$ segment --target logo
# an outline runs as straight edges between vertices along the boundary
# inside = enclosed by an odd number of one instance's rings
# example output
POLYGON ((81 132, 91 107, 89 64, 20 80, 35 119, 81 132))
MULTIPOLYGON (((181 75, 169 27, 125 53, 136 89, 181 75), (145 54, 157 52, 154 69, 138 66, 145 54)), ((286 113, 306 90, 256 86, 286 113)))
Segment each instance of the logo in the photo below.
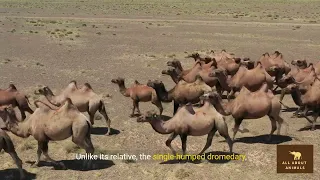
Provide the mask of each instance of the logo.
POLYGON ((313 173, 313 145, 277 145, 277 173, 313 173))

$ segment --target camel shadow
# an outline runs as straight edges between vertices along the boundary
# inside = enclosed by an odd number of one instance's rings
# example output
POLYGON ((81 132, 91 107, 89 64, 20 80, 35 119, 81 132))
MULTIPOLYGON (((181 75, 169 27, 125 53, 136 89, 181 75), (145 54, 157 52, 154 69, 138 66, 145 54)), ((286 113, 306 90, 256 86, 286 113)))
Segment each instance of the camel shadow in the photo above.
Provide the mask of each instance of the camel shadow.
POLYGON ((200 155, 201 156, 201 160, 197 159, 192 159, 192 157, 188 158, 180 159, 169 160, 164 162, 159 163, 162 164, 181 164, 186 163, 199 164, 203 162, 203 160, 205 160, 210 163, 218 164, 227 163, 231 161, 231 156, 235 156, 239 155, 238 153, 234 153, 218 151, 214 151, 210 152, 200 155), (228 157, 230 156, 230 158, 222 158, 224 157, 228 157), (229 156, 227 156, 228 154, 229 156))
MULTIPOLYGON (((54 168, 52 169, 59 170, 67 170, 84 171, 97 170, 106 169, 114 165, 115 165, 113 161, 109 160, 92 160, 92 163, 90 168, 86 169, 82 169, 83 164, 85 160, 78 160, 74 159, 76 160, 67 160, 57 161, 58 163, 62 163, 65 165, 66 169, 64 169, 60 166, 57 166, 50 162, 42 161, 40 161, 38 167, 42 167, 46 166, 46 167, 50 166, 54 168)), ((32 164, 35 162, 29 161, 26 163, 32 164)))
MULTIPOLYGON (((311 130, 311 125, 308 125, 304 127, 299 129, 298 131, 304 131, 311 130)), ((320 125, 315 125, 315 130, 316 130, 320 129, 320 125)))
POLYGON ((254 144, 258 143, 267 144, 278 144, 286 142, 292 141, 292 138, 288 136, 278 135, 274 135, 271 137, 271 141, 269 141, 266 139, 270 136, 268 135, 261 135, 257 136, 249 137, 244 137, 235 139, 234 143, 239 142, 240 142, 248 144, 254 144))
MULTIPOLYGON (((0 176, 2 180, 13 180, 20 179, 20 177, 19 170, 17 169, 3 169, 5 170, 0 170, 0 176)), ((25 179, 27 180, 36 179, 36 174, 28 172, 25 170, 23 170, 25 174, 26 178, 25 179)))
MULTIPOLYGON (((107 133, 108 132, 108 128, 104 127, 93 127, 91 130, 91 134, 99 135, 103 135, 107 133)), ((110 135, 115 135, 120 134, 120 131, 116 129, 112 128, 110 130, 110 135)))

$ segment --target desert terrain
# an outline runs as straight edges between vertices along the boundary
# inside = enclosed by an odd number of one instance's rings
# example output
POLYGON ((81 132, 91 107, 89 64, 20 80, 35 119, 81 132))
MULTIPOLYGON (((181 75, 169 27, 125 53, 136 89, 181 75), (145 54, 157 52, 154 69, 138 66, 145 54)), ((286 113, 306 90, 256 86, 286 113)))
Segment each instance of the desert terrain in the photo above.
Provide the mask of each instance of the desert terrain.
MULTIPOLYGON (((320 1, 314 0, 240 0, 219 0, 213 1, 207 0, 189 1, 167 0, 158 1, 154 0, 78 0, 52 1, 32 0, 28 1, 16 0, 0 0, 0 89, 6 89, 10 83, 14 83, 19 90, 27 94, 34 110, 33 101, 41 97, 35 91, 45 85, 51 87, 56 94, 72 80, 76 80, 79 85, 89 82, 97 94, 102 95, 111 123, 112 130, 110 136, 104 136, 107 130, 105 120, 97 114, 92 134, 92 140, 97 154, 143 154, 171 153, 170 149, 166 147, 165 142, 168 136, 156 133, 148 123, 137 123, 135 118, 129 118, 132 108, 132 100, 120 94, 118 87, 110 82, 112 78, 124 77, 127 88, 136 80, 144 84, 149 80, 157 79, 163 81, 169 91, 175 84, 169 76, 162 75, 161 71, 167 68, 166 62, 178 58, 185 68, 191 67, 194 61, 184 57, 190 53, 197 52, 204 54, 209 50, 220 51, 224 49, 240 57, 248 57, 253 60, 258 60, 261 55, 266 52, 272 53, 276 50, 283 53, 285 61, 290 62, 295 59, 305 59, 309 62, 316 62, 320 60, 320 1)), ((87 171, 79 171, 81 161, 75 160, 76 154, 86 152, 73 144, 70 138, 63 141, 49 143, 49 153, 53 159, 64 162, 69 170, 59 170, 47 163, 37 168, 32 168, 30 163, 36 161, 37 141, 32 137, 22 139, 10 133, 18 154, 30 179, 166 179, 298 179, 320 179, 319 127, 314 132, 303 128, 308 124, 305 118, 291 118, 293 112, 283 110, 281 115, 290 126, 282 128, 281 135, 276 137, 271 143, 265 140, 266 135, 270 133, 271 125, 267 117, 251 120, 244 120, 242 125, 250 131, 237 134, 233 149, 235 153, 246 155, 246 161, 204 161, 200 163, 188 163, 169 162, 164 164, 159 161, 98 160, 94 162, 95 169, 87 171), (276 174, 276 150, 277 144, 314 144, 314 172, 310 174, 276 174)), ((16 166, 9 155, 1 151, 0 156, 0 179, 17 179, 19 174, 16 166)), ((206 141, 206 136, 194 137, 188 136, 187 151, 191 155, 200 152, 206 141)), ((229 151, 227 144, 220 135, 216 135, 211 146, 206 153, 223 154, 229 151)), ((173 103, 163 103, 164 115, 172 116, 173 103)), ((148 103, 140 103, 142 113, 157 108, 148 103)), ((289 107, 296 108, 291 96, 287 95, 284 101, 289 107)), ((181 142, 179 137, 173 141, 173 147, 181 152, 181 142)), ((233 119, 228 117, 229 134, 232 135, 233 119)))

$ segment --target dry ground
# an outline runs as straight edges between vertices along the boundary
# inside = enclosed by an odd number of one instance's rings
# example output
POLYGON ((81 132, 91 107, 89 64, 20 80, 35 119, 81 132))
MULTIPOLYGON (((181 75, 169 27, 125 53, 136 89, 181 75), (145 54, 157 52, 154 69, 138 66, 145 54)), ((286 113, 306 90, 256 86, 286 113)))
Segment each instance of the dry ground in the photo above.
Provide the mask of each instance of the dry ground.
MULTIPOLYGON (((257 60, 262 53, 278 50, 283 53, 287 61, 299 58, 305 58, 311 62, 320 61, 320 23, 320 2, 315 0, 293 0, 289 2, 281 0, 215 1, 204 0, 188 2, 172 0, 159 1, 141 0, 127 2, 123 0, 93 1, 42 1, 0 0, 0 47, 1 89, 6 88, 11 80, 18 89, 27 93, 32 101, 40 97, 33 93, 41 85, 48 85, 57 92, 73 79, 81 83, 89 82, 97 93, 102 94, 112 121, 113 135, 108 137, 102 135, 106 132, 104 119, 96 121, 92 137, 97 153, 114 154, 120 153, 137 154, 171 153, 165 145, 166 136, 158 134, 147 124, 140 124, 129 117, 132 106, 131 100, 122 96, 115 85, 109 81, 119 76, 124 77, 128 87, 135 79, 144 84, 149 79, 161 79, 169 89, 174 85, 169 77, 161 75, 161 70, 166 68, 166 62, 175 58, 180 59, 185 67, 192 66, 192 60, 184 58, 186 54, 195 51, 218 50, 225 49, 239 56, 257 60)), ((244 121, 244 125, 250 132, 237 134, 238 142, 234 144, 234 152, 247 155, 246 161, 214 162, 175 164, 163 164, 153 161, 139 161, 135 162, 119 160, 96 162, 97 170, 79 171, 75 160, 75 153, 84 153, 71 143, 70 139, 60 142, 50 142, 48 151, 54 159, 65 161, 70 170, 53 170, 50 165, 32 169, 28 161, 34 161, 36 157, 36 142, 33 138, 23 139, 10 135, 23 162, 24 169, 29 172, 29 178, 47 179, 215 179, 320 179, 319 166, 319 131, 298 131, 308 123, 305 119, 291 118, 292 112, 283 112, 282 116, 290 125, 287 135, 284 127, 282 132, 284 136, 270 144, 266 143, 263 135, 268 134, 271 128, 270 121, 266 118, 244 121), (276 144, 314 144, 314 174, 276 174, 276 144)), ((17 173, 15 164, 7 154, 1 152, 0 179, 13 179, 17 173)), ((188 153, 198 153, 204 145, 206 137, 189 137, 187 147, 188 153)), ((222 153, 228 151, 227 145, 220 136, 215 136, 212 147, 206 152, 222 153)), ((143 112, 156 107, 147 103, 142 103, 140 108, 143 112)), ((165 104, 165 115, 172 115, 173 104, 165 104)), ((296 107, 288 95, 284 102, 292 107, 296 107)), ((180 141, 178 137, 173 143, 175 147, 180 149, 180 141)), ((229 118, 228 122, 230 134, 233 123, 229 118)))

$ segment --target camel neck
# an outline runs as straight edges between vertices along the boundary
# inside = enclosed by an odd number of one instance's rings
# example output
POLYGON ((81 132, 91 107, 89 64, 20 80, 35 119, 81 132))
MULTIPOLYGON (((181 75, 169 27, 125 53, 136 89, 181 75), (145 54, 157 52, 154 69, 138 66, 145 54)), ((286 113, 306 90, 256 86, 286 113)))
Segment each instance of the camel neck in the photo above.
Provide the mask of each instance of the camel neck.
POLYGON ((174 87, 173 90, 172 88, 169 92, 164 88, 166 87, 157 87, 159 88, 155 88, 157 95, 163 103, 164 102, 172 102, 173 98, 174 87))
POLYGON ((169 131, 167 127, 166 129, 166 122, 161 119, 155 119, 157 120, 152 120, 149 122, 154 130, 158 133, 161 134, 169 134, 173 131, 169 131))
POLYGON ((127 88, 125 86, 124 82, 122 82, 118 84, 119 88, 121 94, 127 97, 130 95, 127 93, 127 88))
POLYGON ((231 115, 230 107, 232 106, 232 102, 224 103, 223 104, 222 99, 220 99, 215 103, 215 107, 217 111, 221 114, 225 116, 227 116, 231 115))
POLYGON ((178 84, 179 80, 178 74, 175 72, 171 73, 170 75, 173 81, 177 84, 178 84))
POLYGON ((16 119, 14 123, 9 120, 8 120, 9 122, 7 124, 7 129, 17 136, 24 138, 26 138, 30 136, 29 131, 29 120, 27 119, 22 122, 18 122, 16 119))
POLYGON ((293 101, 294 101, 296 105, 301 106, 303 105, 301 98, 302 96, 300 91, 298 90, 300 89, 294 89, 291 91, 291 95, 293 99, 293 101))

